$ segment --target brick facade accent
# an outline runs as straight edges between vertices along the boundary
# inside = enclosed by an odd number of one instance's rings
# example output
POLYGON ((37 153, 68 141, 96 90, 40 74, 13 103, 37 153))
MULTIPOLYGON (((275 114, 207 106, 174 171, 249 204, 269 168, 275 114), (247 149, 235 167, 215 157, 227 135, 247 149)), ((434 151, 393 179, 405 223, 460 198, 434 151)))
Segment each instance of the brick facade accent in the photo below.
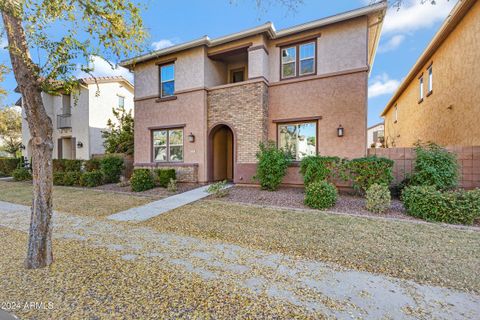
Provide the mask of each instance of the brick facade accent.
POLYGON ((156 169, 175 169, 178 182, 183 182, 198 183, 198 164, 178 164, 180 165, 171 164, 167 165, 158 163, 158 164, 147 163, 145 164, 135 164, 135 168, 144 168, 153 170, 156 169))
MULTIPOLYGON (((461 187, 467 189, 480 188, 480 146, 474 146, 472 147, 447 147, 446 149, 456 154, 460 168, 460 177, 459 182, 461 187)), ((393 172, 395 178, 394 183, 400 183, 405 177, 405 176, 413 171, 415 164, 415 153, 414 148, 386 148, 384 149, 369 149, 368 154, 391 159, 395 161, 393 172)))
POLYGON ((259 81, 244 84, 231 86, 210 90, 207 95, 207 123, 210 131, 216 124, 221 123, 230 125, 236 136, 237 149, 236 160, 237 163, 255 163, 256 159, 255 155, 258 150, 259 143, 267 141, 268 101, 268 85, 263 81, 259 81))

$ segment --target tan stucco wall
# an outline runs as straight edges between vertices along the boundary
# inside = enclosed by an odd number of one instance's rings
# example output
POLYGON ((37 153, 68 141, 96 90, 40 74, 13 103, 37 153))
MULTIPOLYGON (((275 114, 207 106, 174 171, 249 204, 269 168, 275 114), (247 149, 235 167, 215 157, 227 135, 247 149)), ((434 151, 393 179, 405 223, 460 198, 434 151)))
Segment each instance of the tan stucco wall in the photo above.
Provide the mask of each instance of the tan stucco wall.
POLYGON ((277 124, 272 121, 283 119, 302 118, 316 116, 323 117, 318 122, 318 146, 319 154, 327 156, 335 156, 352 158, 365 156, 366 150, 367 108, 366 100, 367 88, 367 71, 355 73, 283 85, 271 86, 269 92, 269 139, 276 141, 277 124), (344 137, 337 137, 337 129, 340 124, 344 127, 345 133, 344 137))
POLYGON ((398 109, 398 122, 394 123, 394 109, 393 105, 385 116, 385 136, 389 147, 410 147, 419 139, 423 141, 432 141, 442 145, 450 145, 465 146, 480 145, 480 62, 480 44, 479 40, 480 28, 480 2, 476 3, 425 65, 396 102, 398 109), (427 97, 428 74, 427 68, 433 62, 433 93, 427 97), (422 103, 418 103, 419 97, 419 91, 418 78, 423 71, 424 77, 424 88, 425 96, 422 103))
POLYGON ((187 93, 179 94, 176 100, 157 103, 154 98, 135 102, 135 152, 134 159, 136 164, 147 163, 152 163, 152 145, 150 131, 150 127, 168 126, 175 125, 185 125, 184 130, 184 163, 198 163, 198 179, 201 182, 206 180, 206 151, 207 147, 206 143, 207 139, 206 116, 206 93, 203 89, 187 93), (192 132, 195 136, 195 143, 189 143, 187 137, 192 132))

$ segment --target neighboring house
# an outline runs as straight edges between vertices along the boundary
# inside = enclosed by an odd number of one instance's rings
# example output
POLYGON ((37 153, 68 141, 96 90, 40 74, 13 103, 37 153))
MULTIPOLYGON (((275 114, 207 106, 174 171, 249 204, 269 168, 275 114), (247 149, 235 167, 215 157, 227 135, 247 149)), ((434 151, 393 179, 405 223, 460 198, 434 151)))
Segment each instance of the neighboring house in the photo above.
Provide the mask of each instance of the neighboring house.
POLYGON ((480 140, 480 32, 480 5, 478 0, 460 0, 456 5, 430 43, 415 64, 386 107, 382 114, 384 118, 386 147, 410 147, 420 140, 424 142, 430 141, 441 145, 460 146, 480 146, 480 140))
MULTIPOLYGON (((126 110, 132 110, 134 89, 132 84, 122 77, 79 78, 80 84, 79 94, 72 94, 54 95, 42 93, 43 102, 49 116, 52 120, 53 126, 53 138, 54 144, 53 159, 90 159, 93 154, 104 154, 102 131, 106 131, 108 119, 116 120, 111 109, 124 105, 126 110)), ((22 110, 22 137, 24 148, 23 156, 31 158, 31 146, 29 142, 31 138, 24 110, 22 110)))
POLYGON ((367 129, 367 147, 370 148, 375 148, 382 147, 384 142, 384 124, 382 123, 377 123, 367 129))
MULTIPOLYGON (((226 179, 239 183, 255 183, 256 157, 260 142, 271 140, 290 153, 295 161, 301 160, 304 156, 318 154, 352 158, 366 156, 366 133, 368 76, 372 66, 386 8, 386 1, 373 5, 278 31, 269 23, 237 33, 211 40, 207 37, 170 47, 124 61, 122 65, 135 71, 135 166, 150 168, 176 168, 180 181, 216 181, 226 179)), ((291 165, 283 182, 289 184, 302 184, 298 165, 291 165)))

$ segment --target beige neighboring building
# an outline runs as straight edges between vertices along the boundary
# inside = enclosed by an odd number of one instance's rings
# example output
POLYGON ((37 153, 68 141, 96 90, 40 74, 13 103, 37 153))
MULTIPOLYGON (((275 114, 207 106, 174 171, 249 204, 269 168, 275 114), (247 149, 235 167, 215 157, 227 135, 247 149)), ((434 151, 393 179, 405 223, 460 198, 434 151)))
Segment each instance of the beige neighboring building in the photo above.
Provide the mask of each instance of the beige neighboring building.
POLYGON ((478 0, 460 0, 454 8, 430 43, 422 54, 382 113, 385 125, 385 138, 387 147, 410 147, 419 140, 425 142, 430 141, 441 145, 456 146, 480 146, 480 5, 478 0))
POLYGON ((384 124, 382 123, 377 123, 367 129, 367 148, 378 148, 383 146, 384 140, 384 124))
MULTIPOLYGON (((53 126, 53 138, 54 144, 53 159, 76 159, 89 160, 93 154, 104 154, 102 131, 106 131, 108 119, 115 120, 112 109, 122 105, 128 110, 133 110, 133 99, 134 89, 132 84, 124 78, 115 76, 116 77, 104 77, 79 79, 80 83, 80 90, 76 97, 70 94, 56 95, 42 93, 42 97, 47 113, 52 120, 53 126)), ((29 142, 31 138, 24 111, 22 107, 22 144, 27 147, 23 150, 23 155, 31 159, 31 150, 29 142)), ((21 99, 18 104, 22 105, 21 99)))
POLYGON ((124 61, 122 65, 134 71, 135 83, 135 166, 147 168, 175 168, 180 181, 215 181, 227 179, 239 183, 255 183, 254 176, 257 164, 256 154, 259 149, 259 143, 271 140, 289 153, 294 161, 283 181, 288 184, 302 184, 298 163, 305 156, 318 154, 353 158, 366 156, 367 108, 368 75, 372 67, 386 9, 386 1, 380 3, 277 31, 271 23, 215 39, 206 37, 160 50, 124 61))

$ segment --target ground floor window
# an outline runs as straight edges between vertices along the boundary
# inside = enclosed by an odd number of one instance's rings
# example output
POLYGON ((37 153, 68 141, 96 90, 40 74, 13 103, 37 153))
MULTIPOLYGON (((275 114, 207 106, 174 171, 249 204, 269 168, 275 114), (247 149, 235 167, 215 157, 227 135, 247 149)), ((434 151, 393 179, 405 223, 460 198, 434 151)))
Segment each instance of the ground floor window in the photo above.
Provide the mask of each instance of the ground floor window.
POLYGON ((183 161, 183 129, 163 129, 159 130, 155 130, 152 132, 153 142, 153 147, 154 161, 159 162, 166 162, 183 161))
POLYGON ((278 124, 278 147, 284 150, 290 157, 293 161, 301 161, 305 156, 316 155, 317 145, 317 122, 306 122, 304 123, 292 123, 278 124))

